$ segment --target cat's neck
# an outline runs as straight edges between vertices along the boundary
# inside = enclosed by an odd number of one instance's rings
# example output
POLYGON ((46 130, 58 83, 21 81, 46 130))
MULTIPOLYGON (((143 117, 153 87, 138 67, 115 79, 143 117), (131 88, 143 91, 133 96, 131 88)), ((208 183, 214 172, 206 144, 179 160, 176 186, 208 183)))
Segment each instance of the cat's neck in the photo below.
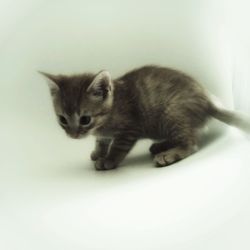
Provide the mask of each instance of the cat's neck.
POLYGON ((109 114, 102 125, 95 130, 94 135, 99 136, 109 137, 113 137, 115 133, 120 131, 127 126, 128 126, 129 117, 131 112, 130 113, 131 106, 131 102, 128 100, 131 100, 131 94, 129 90, 129 86, 127 86, 125 82, 117 81, 115 79, 114 84, 113 96, 112 105, 109 114))

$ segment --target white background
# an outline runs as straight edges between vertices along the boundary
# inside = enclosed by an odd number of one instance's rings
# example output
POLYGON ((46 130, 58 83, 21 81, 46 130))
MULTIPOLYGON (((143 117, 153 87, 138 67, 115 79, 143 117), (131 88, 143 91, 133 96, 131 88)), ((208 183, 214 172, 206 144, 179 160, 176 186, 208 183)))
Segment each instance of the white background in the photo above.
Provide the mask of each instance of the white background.
POLYGON ((95 172, 89 158, 94 142, 93 138, 78 141, 67 138, 56 123, 46 82, 36 71, 43 70, 52 73, 73 73, 108 69, 114 77, 132 68, 150 63, 154 63, 181 69, 194 76, 229 107, 233 107, 233 96, 241 109, 248 109, 246 98, 249 85, 245 84, 243 92, 240 82, 236 84, 237 79, 246 79, 241 55, 244 50, 234 32, 245 33, 235 10, 242 11, 235 2, 189 0, 185 1, 131 1, 61 1, 1 0, 0 5, 0 110, 1 114, 0 145, 0 249, 9 250, 51 249, 56 250, 100 250, 154 250, 176 249, 191 250, 206 249, 249 250, 250 210, 250 172, 249 141, 235 129, 228 130, 226 126, 215 123, 201 142, 201 150, 187 159, 170 167, 158 169, 154 167, 148 152, 149 141, 140 142, 119 169, 105 172, 95 172), (237 84, 237 91, 231 92, 237 84))

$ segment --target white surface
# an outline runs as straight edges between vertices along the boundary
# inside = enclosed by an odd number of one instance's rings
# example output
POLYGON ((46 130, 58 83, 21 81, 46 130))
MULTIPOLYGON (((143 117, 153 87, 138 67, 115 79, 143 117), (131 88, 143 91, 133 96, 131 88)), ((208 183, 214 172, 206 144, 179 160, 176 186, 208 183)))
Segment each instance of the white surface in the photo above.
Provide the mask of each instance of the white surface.
POLYGON ((145 250, 149 249, 194 250, 206 249, 221 250, 249 250, 250 210, 250 155, 250 143, 236 130, 232 129, 221 136, 214 129, 202 141, 202 149, 194 155, 179 163, 167 168, 154 168, 148 152, 149 141, 140 142, 120 168, 113 171, 95 172, 89 159, 89 155, 93 147, 93 137, 80 141, 71 140, 65 136, 56 123, 47 87, 43 79, 37 74, 35 70, 46 70, 52 73, 62 72, 66 73, 79 72, 86 70, 98 71, 104 68, 109 69, 114 76, 126 70, 145 63, 156 63, 173 66, 187 71, 209 86, 207 87, 223 99, 224 103, 231 103, 230 74, 227 63, 227 55, 223 49, 223 39, 218 37, 220 29, 220 4, 215 5, 211 2, 194 1, 151 1, 141 7, 142 1, 132 2, 88 1, 42 1, 12 1, 12 6, 4 5, 2 18, 7 21, 2 32, 0 64, 1 82, 0 100, 1 124, 0 135, 1 139, 0 210, 0 249, 9 250, 72 250, 100 250, 145 250), (10 18, 14 6, 23 6, 23 9, 14 8, 16 13, 10 18))

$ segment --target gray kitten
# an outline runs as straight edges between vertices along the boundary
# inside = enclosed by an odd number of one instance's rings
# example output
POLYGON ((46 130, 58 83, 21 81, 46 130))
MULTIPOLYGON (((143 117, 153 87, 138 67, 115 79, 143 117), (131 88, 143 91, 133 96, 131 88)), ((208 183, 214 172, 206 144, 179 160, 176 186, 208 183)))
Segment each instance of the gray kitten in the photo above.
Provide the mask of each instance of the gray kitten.
POLYGON ((60 125, 70 137, 79 139, 90 134, 96 135, 96 147, 91 156, 97 170, 104 170, 116 168, 136 143, 138 139, 149 138, 155 141, 150 148, 157 166, 166 166, 184 158, 193 153, 197 147, 198 132, 207 122, 211 116, 221 121, 250 132, 250 122, 246 119, 233 112, 221 109, 215 106, 202 86, 189 76, 179 71, 167 68, 155 66, 146 66, 132 71, 116 79, 112 79, 108 71, 102 71, 97 74, 86 74, 69 76, 48 74, 40 72, 49 79, 49 84, 56 114, 60 125))

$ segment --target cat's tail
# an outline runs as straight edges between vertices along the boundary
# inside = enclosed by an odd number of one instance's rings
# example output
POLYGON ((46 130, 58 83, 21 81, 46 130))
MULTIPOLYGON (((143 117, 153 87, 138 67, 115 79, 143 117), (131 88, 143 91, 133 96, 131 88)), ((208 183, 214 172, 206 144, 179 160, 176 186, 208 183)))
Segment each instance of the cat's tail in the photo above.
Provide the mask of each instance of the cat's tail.
POLYGON ((245 132, 250 134, 250 117, 246 115, 235 111, 231 111, 223 108, 218 107, 214 104, 211 104, 209 110, 209 114, 213 117, 227 124, 238 128, 244 131, 245 132))

